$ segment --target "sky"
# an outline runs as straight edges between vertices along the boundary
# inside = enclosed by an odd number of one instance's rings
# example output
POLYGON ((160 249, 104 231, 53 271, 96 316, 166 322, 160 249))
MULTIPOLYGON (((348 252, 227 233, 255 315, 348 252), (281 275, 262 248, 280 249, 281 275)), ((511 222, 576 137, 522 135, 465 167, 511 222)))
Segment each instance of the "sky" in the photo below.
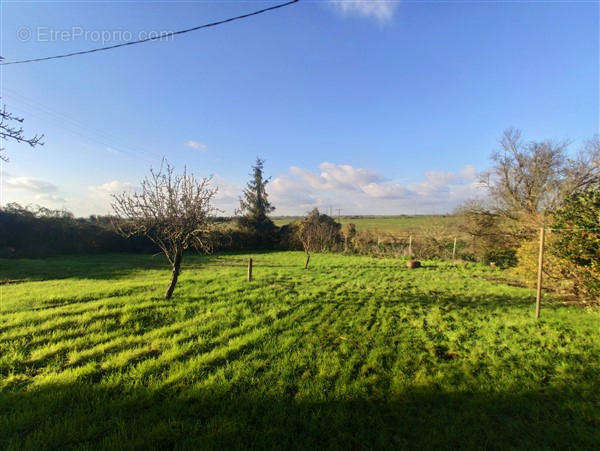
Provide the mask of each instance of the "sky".
MULTIPOLYGON (((34 149, 10 142, 3 143, 10 161, 1 165, 0 205, 11 202, 67 209, 79 216, 110 213, 111 194, 135 188, 151 167, 159 167, 163 156, 179 170, 185 166, 199 176, 212 175, 219 190, 215 204, 226 214, 232 214, 256 156, 266 159, 265 174, 272 177, 268 190, 277 215, 298 215, 315 207, 347 214, 416 214, 450 212, 466 200, 482 195, 476 175, 487 168, 502 132, 509 127, 519 127, 527 140, 572 140, 572 152, 599 131, 600 10, 598 1, 301 1, 296 4, 241 21, 157 41, 80 56, 26 64, 0 66, 0 96, 8 111, 23 117, 26 134, 44 133, 45 146, 34 149)), ((0 55, 7 61, 48 56, 109 45, 203 24, 278 4, 272 1, 111 1, 28 2, 3 0, 0 4, 0 55)))

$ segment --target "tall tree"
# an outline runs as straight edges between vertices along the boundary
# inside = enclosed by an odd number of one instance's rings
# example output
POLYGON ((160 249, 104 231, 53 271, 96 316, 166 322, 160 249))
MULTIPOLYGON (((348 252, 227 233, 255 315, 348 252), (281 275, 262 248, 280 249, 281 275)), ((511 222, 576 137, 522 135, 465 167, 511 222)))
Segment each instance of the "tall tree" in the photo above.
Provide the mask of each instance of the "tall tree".
POLYGON ((487 195, 483 201, 471 202, 462 207, 465 229, 477 240, 488 245, 507 245, 511 247, 518 246, 523 239, 531 238, 537 228, 545 223, 549 214, 561 206, 564 200, 575 193, 600 186, 600 138, 596 137, 588 141, 580 151, 572 157, 569 151, 569 142, 535 141, 527 142, 523 140, 521 132, 515 129, 507 129, 500 140, 500 149, 492 154, 492 166, 490 170, 482 174, 480 181, 487 195))
POLYGON ((270 240, 275 232, 276 226, 267 215, 276 209, 268 200, 268 195, 265 188, 271 179, 264 176, 264 160, 257 158, 250 174, 252 178, 247 184, 240 199, 240 206, 238 211, 242 216, 238 222, 241 228, 248 230, 256 234, 260 245, 268 245, 270 240))
POLYGON ((185 169, 182 174, 175 174, 174 168, 164 161, 159 171, 151 170, 151 174, 142 181, 140 190, 114 195, 112 207, 119 220, 116 224, 118 230, 123 236, 144 235, 156 244, 166 256, 172 267, 172 274, 170 283, 165 294, 166 300, 171 297, 180 274, 184 251, 191 247, 207 251, 211 249, 209 235, 213 225, 211 220, 216 210, 213 206, 212 202, 217 190, 211 186, 211 178, 197 178, 185 169))
POLYGON ((246 187, 243 192, 243 196, 240 200, 240 206, 239 211, 245 216, 260 221, 264 220, 270 212, 271 213, 275 209, 268 200, 268 195, 266 192, 266 187, 271 178, 264 178, 264 160, 257 158, 251 173, 252 179, 248 182, 246 187))
MULTIPOLYGON (((0 140, 5 141, 9 139, 21 143, 28 144, 32 147, 45 144, 42 141, 44 135, 37 135, 28 138, 24 135, 24 131, 21 125, 25 119, 15 116, 6 110, 6 106, 4 104, 0 112, 0 140)), ((8 161, 8 157, 4 153, 4 148, 0 146, 0 160, 8 161)))
POLYGON ((536 141, 528 142, 523 141, 520 130, 507 129, 500 140, 500 149, 492 154, 493 167, 483 175, 481 181, 488 193, 492 211, 507 219, 526 225, 538 225, 544 221, 543 217, 559 207, 563 200, 576 192, 600 185, 600 141, 597 137, 587 142, 583 149, 573 158, 568 155, 569 142, 536 141))
POLYGON ((565 200, 574 194, 600 185, 600 137, 595 137, 585 143, 580 152, 570 152, 568 141, 557 142, 549 141, 525 141, 520 130, 512 128, 505 130, 499 142, 499 148, 491 154, 492 168, 480 175, 480 183, 486 194, 484 198, 465 203, 458 211, 462 218, 462 227, 472 238, 468 251, 484 259, 503 253, 510 262, 514 260, 516 250, 536 239, 537 228, 547 224, 553 211, 560 207, 565 200))

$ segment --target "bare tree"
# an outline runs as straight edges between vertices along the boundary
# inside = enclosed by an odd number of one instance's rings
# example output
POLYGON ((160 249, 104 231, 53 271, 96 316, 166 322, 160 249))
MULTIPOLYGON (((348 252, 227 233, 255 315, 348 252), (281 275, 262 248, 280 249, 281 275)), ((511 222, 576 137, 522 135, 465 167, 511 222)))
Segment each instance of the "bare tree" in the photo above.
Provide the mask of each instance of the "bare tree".
POLYGON ((567 159, 563 172, 565 180, 565 185, 562 191, 562 197, 561 201, 572 195, 572 194, 600 186, 600 135, 597 135, 585 142, 584 146, 573 159, 567 159))
POLYGON ((184 250, 193 247, 209 252, 211 248, 209 234, 213 227, 211 218, 217 210, 211 204, 217 189, 211 186, 212 178, 197 178, 185 169, 182 174, 175 174, 172 166, 164 161, 158 171, 151 170, 150 175, 144 178, 139 191, 124 192, 113 196, 112 208, 119 219, 116 223, 117 229, 123 236, 144 235, 156 244, 166 256, 172 267, 172 277, 165 295, 166 300, 171 297, 181 270, 184 250))
POLYGON ((594 137, 573 159, 568 156, 569 141, 557 142, 548 141, 532 142, 523 142, 521 131, 514 129, 507 129, 500 140, 501 149, 492 154, 493 168, 482 175, 481 182, 488 191, 491 211, 500 217, 518 222, 524 225, 540 225, 546 213, 557 208, 564 199, 575 192, 600 184, 600 139, 594 137))
POLYGON ((299 222, 297 230, 297 236, 302 245, 306 255, 305 269, 309 268, 310 252, 317 252, 325 250, 334 246, 337 242, 339 238, 340 224, 336 222, 332 218, 327 215, 318 213, 320 212, 316 208, 303 219, 299 222))
MULTIPOLYGON (((8 139, 11 139, 19 143, 23 143, 28 144, 32 147, 45 144, 42 141, 44 135, 36 135, 29 138, 25 137, 23 129, 21 125, 25 119, 15 116, 7 111, 5 106, 3 105, 0 111, 0 141, 4 141, 8 139)), ((8 161, 8 157, 3 154, 4 148, 0 146, 0 159, 4 161, 8 161)))
POLYGON ((483 199, 467 202, 458 211, 462 219, 462 228, 473 238, 469 249, 480 256, 493 249, 516 249, 525 240, 532 239, 537 228, 544 224, 549 214, 561 205, 566 198, 574 193, 600 185, 600 138, 596 137, 586 142, 582 149, 574 155, 569 152, 569 142, 535 141, 527 142, 523 140, 521 132, 511 128, 504 132, 499 143, 501 147, 492 154, 493 165, 490 170, 481 174, 480 182, 487 192, 487 196, 483 199))

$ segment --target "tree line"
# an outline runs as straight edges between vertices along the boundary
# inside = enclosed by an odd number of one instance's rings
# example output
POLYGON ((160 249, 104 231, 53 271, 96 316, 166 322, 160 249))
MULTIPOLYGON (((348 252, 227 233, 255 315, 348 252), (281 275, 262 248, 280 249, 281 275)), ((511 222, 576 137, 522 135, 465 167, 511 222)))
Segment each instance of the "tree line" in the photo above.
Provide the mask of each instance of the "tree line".
MULTIPOLYGON (((2 256, 43 256, 55 254, 106 252, 162 252, 172 267, 172 279, 165 295, 170 298, 176 285, 186 251, 250 250, 261 249, 304 250, 306 254, 305 269, 309 266, 310 256, 312 252, 331 251, 377 255, 405 253, 407 243, 396 237, 375 236, 372 231, 357 231, 353 224, 342 225, 315 209, 302 218, 278 228, 268 215, 275 210, 268 198, 267 187, 270 179, 264 175, 264 161, 257 157, 241 199, 234 226, 229 218, 219 218, 213 202, 216 191, 210 178, 199 178, 185 169, 179 174, 166 161, 142 181, 139 190, 115 194, 112 205, 114 214, 83 219, 61 210, 31 209, 12 204, 0 209, 0 252, 2 256)), ((503 267, 515 267, 514 272, 527 279, 533 275, 537 252, 537 232, 541 226, 552 230, 548 242, 550 257, 546 272, 556 287, 584 298, 598 298, 600 289, 600 137, 591 138, 577 153, 570 153, 570 142, 524 141, 520 130, 510 129, 505 131, 492 158, 492 167, 479 176, 486 195, 465 204, 456 212, 461 219, 460 228, 466 238, 458 242, 458 257, 465 260, 490 262, 503 267)), ((408 244, 411 253, 422 258, 441 257, 452 245, 445 231, 424 232, 417 242, 408 244)))

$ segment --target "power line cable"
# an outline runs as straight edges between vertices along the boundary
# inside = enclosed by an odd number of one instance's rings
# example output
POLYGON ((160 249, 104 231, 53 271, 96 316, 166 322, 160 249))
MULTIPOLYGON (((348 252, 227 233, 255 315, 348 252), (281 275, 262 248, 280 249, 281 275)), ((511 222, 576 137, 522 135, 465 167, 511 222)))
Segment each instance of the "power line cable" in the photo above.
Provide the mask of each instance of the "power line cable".
POLYGON ((30 98, 12 89, 4 88, 4 95, 19 101, 21 104, 15 107, 22 109, 25 107, 33 108, 50 117, 58 120, 65 121, 61 125, 71 125, 82 130, 86 133, 92 133, 97 138, 91 138, 86 134, 87 139, 97 139, 98 137, 105 142, 102 145, 110 147, 118 151, 121 149, 128 149, 147 157, 163 158, 162 156, 150 150, 141 148, 130 144, 127 144, 125 140, 111 133, 90 126, 82 122, 30 98), (106 144, 106 141, 115 143, 117 144, 106 144))
MULTIPOLYGON (((60 125, 64 133, 77 136, 90 143, 104 148, 108 152, 114 151, 116 153, 124 155, 138 161, 141 159, 151 164, 153 162, 146 157, 117 145, 94 138, 82 132, 72 128, 71 124, 65 124, 56 120, 51 119, 50 122, 52 122, 56 125, 60 125)), ((48 116, 44 115, 43 117, 20 107, 18 109, 26 112, 29 116, 44 120, 48 120, 48 116)))
POLYGON ((125 146, 116 144, 113 142, 107 142, 104 138, 93 137, 88 134, 84 128, 67 122, 63 118, 44 112, 38 114, 28 106, 22 104, 12 106, 18 112, 23 112, 32 117, 52 123, 60 127, 62 131, 71 134, 76 135, 93 144, 99 145, 108 151, 113 150, 116 152, 138 160, 141 159, 151 164, 153 160, 147 159, 150 155, 125 146))
POLYGON ((109 50, 121 47, 129 46, 146 42, 167 38, 178 35, 216 26, 257 15, 288 6, 298 2, 300 0, 292 0, 287 2, 245 14, 198 26, 178 31, 161 34, 157 36, 152 36, 144 39, 92 49, 53 56, 14 61, 1 62, 0 66, 29 63, 64 58, 109 50))

